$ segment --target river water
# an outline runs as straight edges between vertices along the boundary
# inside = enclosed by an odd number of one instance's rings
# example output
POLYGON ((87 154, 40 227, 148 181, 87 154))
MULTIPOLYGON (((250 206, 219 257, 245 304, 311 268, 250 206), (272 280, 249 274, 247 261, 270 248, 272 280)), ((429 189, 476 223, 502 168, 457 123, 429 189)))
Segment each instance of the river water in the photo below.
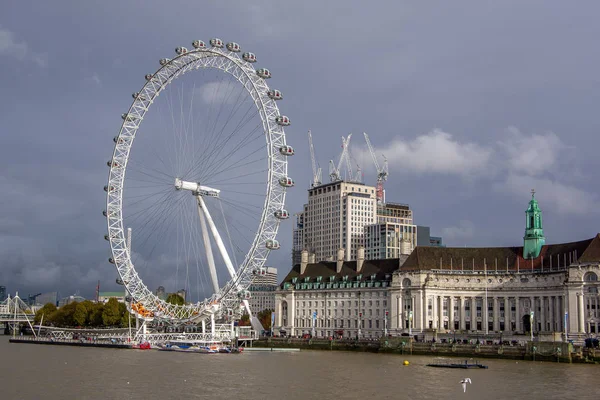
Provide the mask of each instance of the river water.
POLYGON ((8 336, 0 336, 0 400, 49 399, 242 399, 246 400, 373 399, 529 399, 600 399, 600 366, 502 360, 481 360, 490 367, 486 370, 459 370, 425 367, 426 363, 440 359, 433 357, 345 352, 307 351, 292 353, 266 352, 248 352, 241 354, 191 354, 167 352, 73 347, 8 343, 8 336), (459 380, 470 376, 472 383, 464 394, 459 380), (402 366, 404 360, 409 360, 410 366, 402 366))

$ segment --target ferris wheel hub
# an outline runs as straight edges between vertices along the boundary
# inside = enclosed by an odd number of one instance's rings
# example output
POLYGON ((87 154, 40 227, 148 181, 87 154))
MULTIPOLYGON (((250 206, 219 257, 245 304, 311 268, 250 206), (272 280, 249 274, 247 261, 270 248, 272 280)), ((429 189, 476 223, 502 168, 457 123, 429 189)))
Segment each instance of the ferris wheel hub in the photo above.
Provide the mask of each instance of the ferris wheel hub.
POLYGON ((219 197, 220 190, 206 186, 201 185, 195 182, 184 181, 176 177, 174 187, 175 185, 176 190, 188 190, 192 192, 192 194, 196 195, 214 197, 219 197))

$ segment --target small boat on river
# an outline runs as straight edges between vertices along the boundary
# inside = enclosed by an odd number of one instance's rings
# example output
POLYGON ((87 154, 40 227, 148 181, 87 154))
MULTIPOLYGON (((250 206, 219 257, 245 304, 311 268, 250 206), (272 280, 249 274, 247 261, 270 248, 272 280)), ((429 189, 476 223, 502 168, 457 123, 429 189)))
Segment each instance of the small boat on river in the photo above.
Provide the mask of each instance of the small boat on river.
POLYGON ((445 368, 468 369, 488 369, 488 366, 482 364, 477 361, 473 363, 469 363, 469 361, 465 359, 464 363, 447 363, 449 362, 441 363, 443 362, 438 363, 434 363, 426 364, 426 366, 432 367, 445 368))

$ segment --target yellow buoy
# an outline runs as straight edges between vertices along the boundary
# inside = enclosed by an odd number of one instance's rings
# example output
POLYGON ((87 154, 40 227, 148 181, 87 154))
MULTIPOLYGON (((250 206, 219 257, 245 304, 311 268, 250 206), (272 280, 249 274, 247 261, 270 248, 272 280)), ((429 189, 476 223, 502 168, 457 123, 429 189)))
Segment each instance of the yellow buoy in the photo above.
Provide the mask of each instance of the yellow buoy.
POLYGON ((403 363, 403 365, 407 366, 408 364, 409 366, 409 361, 405 360, 403 363))

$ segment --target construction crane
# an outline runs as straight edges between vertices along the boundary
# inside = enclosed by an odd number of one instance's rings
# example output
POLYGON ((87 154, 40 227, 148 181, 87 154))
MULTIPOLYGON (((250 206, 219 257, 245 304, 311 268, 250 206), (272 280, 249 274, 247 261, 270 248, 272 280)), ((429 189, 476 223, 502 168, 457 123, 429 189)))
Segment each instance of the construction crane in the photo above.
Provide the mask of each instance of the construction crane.
POLYGON ((386 156, 382 155, 384 162, 383 167, 380 167, 374 150, 367 133, 364 133, 364 135, 367 145, 372 156, 377 173, 376 197, 379 204, 383 204, 385 201, 383 183, 387 180, 388 174, 388 162, 386 156))
POLYGON ((350 163, 349 154, 348 150, 352 134, 349 134, 347 138, 342 137, 342 147, 343 149, 338 162, 337 167, 332 159, 329 162, 329 174, 331 182, 339 181, 342 180, 340 169, 344 160, 346 163, 347 172, 349 179, 353 179, 352 172, 352 168, 350 163))
POLYGON ((314 149, 312 140, 311 129, 308 132, 308 137, 312 164, 313 178, 312 187, 318 186, 322 184, 322 170, 317 161, 316 161, 314 149))

